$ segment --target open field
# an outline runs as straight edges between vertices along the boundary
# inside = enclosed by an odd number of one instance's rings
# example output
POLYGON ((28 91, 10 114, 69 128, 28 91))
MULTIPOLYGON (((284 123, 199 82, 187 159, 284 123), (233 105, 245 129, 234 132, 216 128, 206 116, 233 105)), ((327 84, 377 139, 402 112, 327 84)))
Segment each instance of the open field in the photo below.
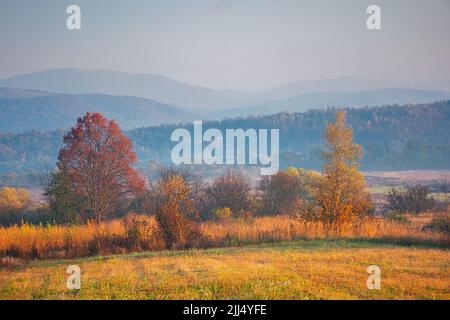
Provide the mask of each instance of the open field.
POLYGON ((384 186, 382 185, 388 186, 406 184, 415 184, 419 183, 427 185, 438 184, 446 183, 450 181, 450 170, 413 170, 409 171, 371 171, 363 172, 366 180, 369 186, 384 186))
POLYGON ((365 219, 343 228, 339 234, 326 234, 320 223, 306 222, 287 216, 263 217, 216 222, 207 222, 200 225, 202 237, 196 249, 180 251, 164 249, 164 243, 155 230, 154 217, 139 216, 139 226, 145 228, 138 232, 124 220, 115 220, 98 225, 92 224, 73 226, 52 225, 46 226, 23 225, 0 229, 0 299, 450 299, 450 252, 444 236, 435 233, 422 231, 422 227, 432 219, 432 213, 407 217, 411 223, 401 224, 378 218, 365 219), (382 290, 368 290, 366 286, 367 275, 366 270, 369 265, 377 265, 381 267, 382 290), (82 286, 81 291, 71 291, 66 286, 67 266, 80 265, 82 286))
POLYGON ((450 299, 450 254, 448 250, 423 247, 404 247, 367 241, 345 240, 299 240, 254 246, 201 250, 148 252, 117 256, 53 261, 34 261, 20 267, 0 269, 0 299, 450 299), (70 291, 66 286, 66 267, 77 263, 81 268, 82 290, 70 291), (382 282, 380 291, 366 289, 367 266, 380 265, 382 282))
POLYGON ((367 190, 371 195, 372 199, 376 205, 376 215, 381 215, 386 202, 386 195, 393 187, 397 188, 401 188, 407 185, 415 185, 419 184, 427 186, 431 191, 429 195, 438 201, 446 201, 448 196, 449 195, 442 193, 442 186, 449 185, 450 179, 450 170, 412 170, 410 171, 370 171, 364 172, 365 179, 367 184, 367 190))

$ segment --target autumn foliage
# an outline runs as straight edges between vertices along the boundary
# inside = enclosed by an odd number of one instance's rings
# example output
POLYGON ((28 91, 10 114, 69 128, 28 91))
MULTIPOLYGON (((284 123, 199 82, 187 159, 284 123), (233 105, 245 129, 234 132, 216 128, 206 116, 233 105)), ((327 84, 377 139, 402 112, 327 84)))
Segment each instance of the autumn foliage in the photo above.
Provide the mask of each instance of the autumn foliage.
POLYGON ((130 141, 121 131, 117 124, 112 120, 108 120, 98 113, 88 113, 83 117, 78 119, 77 124, 64 138, 64 146, 60 151, 58 159, 58 169, 67 175, 74 192, 81 200, 83 209, 92 213, 94 219, 98 222, 116 210, 122 202, 127 201, 131 197, 142 192, 145 188, 145 181, 131 165, 137 160, 130 141))
POLYGON ((193 246, 195 241, 200 237, 197 221, 200 218, 198 213, 189 197, 189 188, 182 177, 177 175, 171 175, 162 180, 155 186, 154 191, 156 194, 156 219, 158 223, 167 248, 184 248, 193 246))
POLYGON ((249 181, 245 176, 237 172, 230 171, 225 174, 217 178, 207 187, 205 191, 207 207, 206 209, 213 217, 215 216, 214 212, 218 209, 229 208, 231 211, 233 216, 237 217, 252 209, 251 193, 252 189, 249 181))
POLYGON ((272 176, 266 176, 262 178, 259 188, 261 192, 262 207, 260 212, 264 215, 293 214, 297 213, 301 206, 301 195, 302 185, 300 180, 297 175, 292 174, 292 170, 287 172, 279 172, 272 176))
MULTIPOLYGON (((146 250, 156 251, 166 249, 165 240, 158 231, 159 225, 154 217, 130 215, 124 219, 103 222, 99 224, 91 223, 67 226, 59 225, 28 225, 14 226, 6 228, 0 227, 0 267, 2 258, 13 257, 26 259, 35 258, 70 258, 95 255, 100 254, 104 255, 146 250)), ((196 245, 200 247, 220 247, 280 241, 289 241, 299 239, 321 239, 338 236, 343 239, 354 239, 380 241, 408 244, 430 244, 438 246, 444 246, 446 242, 445 235, 430 231, 423 231, 423 223, 400 224, 383 219, 373 218, 362 218, 359 224, 344 224, 338 233, 327 231, 321 222, 306 222, 287 216, 274 216, 270 217, 258 217, 248 220, 215 221, 205 222, 197 225, 203 237, 196 240, 196 245)))
POLYGON ((352 129, 345 126, 345 112, 338 112, 336 118, 336 123, 331 123, 327 126, 325 134, 326 144, 326 149, 323 153, 323 157, 325 162, 321 179, 317 180, 316 184, 312 189, 313 196, 317 205, 317 211, 318 219, 323 223, 325 230, 339 230, 345 224, 353 221, 358 218, 368 214, 372 209, 373 205, 369 194, 366 190, 364 177, 359 170, 359 161, 362 156, 362 151, 361 146, 353 143, 353 136, 352 129))
POLYGON ((14 213, 30 207, 32 202, 29 194, 26 189, 5 187, 0 189, 0 214, 10 213, 14 213))
MULTIPOLYGON (((0 228, 0 257, 42 258, 47 257, 71 257, 99 254, 109 254, 136 251, 236 245, 269 241, 292 240, 301 238, 314 239, 330 237, 354 237, 364 239, 390 239, 415 243, 429 242, 442 245, 442 234, 448 231, 448 221, 435 221, 426 228, 372 217, 373 206, 359 167, 362 154, 360 146, 353 143, 353 130, 345 125, 345 113, 338 112, 335 123, 328 124, 325 134, 326 148, 323 154, 324 164, 322 173, 293 168, 262 179, 258 188, 254 188, 243 174, 230 171, 208 183, 187 174, 171 170, 163 172, 160 179, 152 182, 147 191, 145 181, 132 166, 137 161, 130 140, 124 136, 115 122, 106 119, 98 113, 87 113, 64 138, 64 145, 59 154, 57 172, 52 174, 46 192, 50 211, 61 217, 48 224, 35 225, 24 223, 7 228, 0 228), (135 211, 120 220, 111 220, 124 204, 135 211), (90 214, 94 221, 84 221, 78 217, 90 214), (62 222, 70 225, 58 225, 62 222)), ((0 210, 21 210, 27 207, 29 196, 21 189, 4 188, 0 190, 0 210)))

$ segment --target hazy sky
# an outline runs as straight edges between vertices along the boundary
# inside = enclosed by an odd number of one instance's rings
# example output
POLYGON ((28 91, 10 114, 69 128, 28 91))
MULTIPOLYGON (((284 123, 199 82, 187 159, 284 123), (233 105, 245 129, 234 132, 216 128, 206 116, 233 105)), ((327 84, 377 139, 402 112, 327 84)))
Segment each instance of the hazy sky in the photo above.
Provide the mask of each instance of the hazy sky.
POLYGON ((353 76, 382 80, 422 82, 450 79, 450 0, 444 0, 309 0, 126 0, 9 0, 0 0, 0 78, 24 73, 56 68, 108 69, 136 73, 151 73, 167 75, 176 79, 209 87, 257 90, 274 87, 291 81, 353 76), (366 27, 366 8, 371 4, 378 4, 382 11, 382 31, 369 31, 366 27), (66 7, 71 4, 78 4, 81 8, 82 29, 77 31, 66 30, 66 7))

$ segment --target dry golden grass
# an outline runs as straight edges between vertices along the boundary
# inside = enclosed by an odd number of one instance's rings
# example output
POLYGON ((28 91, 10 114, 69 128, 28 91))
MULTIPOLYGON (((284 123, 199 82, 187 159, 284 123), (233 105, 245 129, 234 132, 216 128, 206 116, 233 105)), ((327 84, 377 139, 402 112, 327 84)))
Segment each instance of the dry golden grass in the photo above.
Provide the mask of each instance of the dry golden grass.
POLYGON ((0 269, 0 299, 450 299, 450 251, 441 249, 407 248, 350 240, 298 240, 275 244, 217 249, 151 252, 102 258, 88 258, 77 260, 32 262, 18 268, 0 269), (66 286, 66 267, 77 263, 81 268, 81 291, 70 291, 66 286), (367 267, 374 264, 381 266, 381 290, 370 290, 366 289, 367 267))
MULTIPOLYGON (((164 246, 163 242, 157 231, 155 219, 148 217, 141 217, 145 223, 145 230, 137 235, 130 232, 129 225, 123 221, 117 220, 98 225, 90 224, 79 226, 60 226, 56 225, 42 226, 36 226, 26 225, 7 228, 0 228, 0 260, 9 257, 26 259, 35 258, 68 258, 98 255, 105 255, 147 250, 161 250, 164 246)), ((387 221, 383 219, 368 219, 354 225, 348 225, 338 234, 325 234, 321 223, 304 222, 285 216, 261 217, 252 219, 223 222, 210 222, 201 224, 201 230, 205 238, 199 243, 199 247, 217 247, 234 245, 255 244, 263 242, 286 241, 298 239, 353 238, 402 243, 415 244, 425 243, 427 244, 444 245, 445 241, 442 235, 421 231, 421 227, 426 219, 419 219, 421 223, 401 224, 387 221)))
POLYGON ((206 223, 202 225, 202 232, 209 237, 211 243, 218 245, 224 244, 257 243, 271 241, 282 241, 300 239, 314 239, 337 238, 344 239, 353 238, 382 240, 415 244, 424 243, 445 244, 444 237, 440 235, 421 231, 421 224, 412 223, 406 224, 391 222, 381 218, 365 219, 356 224, 349 224, 343 227, 339 233, 330 233, 326 234, 321 223, 309 222, 304 222, 284 216, 279 216, 275 217, 263 217, 255 219, 251 221, 234 221, 226 223, 206 223))
MULTIPOLYGON (((69 226, 56 225, 36 226, 28 224, 6 228, 0 228, 0 258, 5 257, 15 257, 27 259, 32 258, 66 258, 87 256, 100 254, 101 255, 124 253, 132 251, 149 250, 159 250, 163 249, 163 241, 158 237, 156 232, 149 235, 147 234, 138 239, 134 239, 130 233, 125 221, 117 220, 97 225, 93 223, 89 223, 85 225, 69 226)), ((142 226, 148 229, 148 225, 156 231, 156 221, 152 218, 145 217, 141 219, 148 223, 142 226)))

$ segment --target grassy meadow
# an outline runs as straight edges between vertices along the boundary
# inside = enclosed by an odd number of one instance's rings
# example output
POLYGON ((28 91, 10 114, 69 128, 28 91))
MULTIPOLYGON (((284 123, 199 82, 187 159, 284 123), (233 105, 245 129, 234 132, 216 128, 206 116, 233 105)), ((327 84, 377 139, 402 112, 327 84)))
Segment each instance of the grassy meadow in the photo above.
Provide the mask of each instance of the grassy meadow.
MULTIPOLYGON (((253 217, 201 223, 200 230, 203 236, 196 244, 196 249, 184 250, 165 250, 164 241, 158 232, 157 223, 153 216, 137 216, 134 220, 118 219, 99 224, 91 223, 80 225, 34 225, 26 224, 0 228, 0 299, 441 299, 450 300, 450 251, 444 235, 421 230, 437 213, 423 213, 419 215, 406 215, 408 223, 401 223, 377 217, 365 219, 343 227, 339 234, 326 233, 321 223, 303 221, 291 216, 253 217), (370 264, 381 267, 381 290, 370 290, 366 288, 367 268, 370 264), (66 285, 68 266, 76 264, 81 268, 81 290, 69 290, 66 285)), ((384 196, 390 186, 378 185, 367 189, 371 194, 384 196)))
POLYGON ((450 299, 450 253, 443 237, 437 234, 421 231, 421 226, 429 221, 431 215, 410 218, 411 223, 401 224, 374 218, 346 228, 338 235, 325 234, 319 223, 305 223, 289 217, 264 217, 242 220, 202 223, 201 228, 207 242, 201 249, 181 250, 163 250, 163 245, 153 228, 154 218, 146 218, 147 233, 139 233, 141 238, 130 238, 130 227, 123 221, 117 220, 96 226, 92 224, 81 226, 33 226, 27 225, 0 229, 0 299, 450 299), (369 265, 378 265, 381 269, 382 286, 380 290, 368 290, 366 286, 367 275, 366 270, 369 265), (82 290, 68 290, 66 268, 74 264, 81 266, 82 290))
POLYGON ((399 245, 359 240, 295 240, 289 242, 200 250, 147 252, 105 257, 94 257, 74 260, 32 261, 20 266, 0 269, 0 299, 450 299, 450 251, 424 246, 406 247, 399 245), (81 268, 81 290, 70 291, 66 287, 66 267, 77 263, 81 268), (367 277, 366 268, 374 264, 381 266, 381 290, 368 290, 366 286, 367 277))

